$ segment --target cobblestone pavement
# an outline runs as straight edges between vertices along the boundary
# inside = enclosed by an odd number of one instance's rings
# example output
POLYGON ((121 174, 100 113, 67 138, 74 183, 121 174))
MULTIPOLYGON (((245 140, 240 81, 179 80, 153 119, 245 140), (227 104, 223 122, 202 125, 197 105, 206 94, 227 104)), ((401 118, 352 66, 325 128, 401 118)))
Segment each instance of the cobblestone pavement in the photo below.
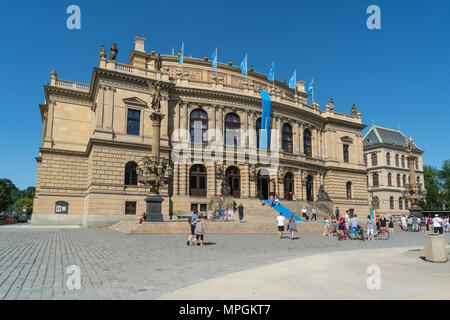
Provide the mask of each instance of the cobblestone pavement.
MULTIPOLYGON (((338 241, 334 238, 313 234, 300 235, 298 239, 292 240, 288 238, 280 239, 277 234, 271 235, 206 235, 206 247, 186 246, 186 235, 172 235, 124 234, 105 229, 71 229, 0 226, 0 299, 153 299, 172 291, 195 283, 199 281, 242 270, 318 253, 342 250, 417 246, 423 248, 423 233, 396 233, 387 241, 338 241), (67 288, 66 283, 71 274, 65 272, 70 265, 77 265, 81 271, 81 289, 71 290, 67 288)), ((447 233, 447 244, 450 237, 447 233)))

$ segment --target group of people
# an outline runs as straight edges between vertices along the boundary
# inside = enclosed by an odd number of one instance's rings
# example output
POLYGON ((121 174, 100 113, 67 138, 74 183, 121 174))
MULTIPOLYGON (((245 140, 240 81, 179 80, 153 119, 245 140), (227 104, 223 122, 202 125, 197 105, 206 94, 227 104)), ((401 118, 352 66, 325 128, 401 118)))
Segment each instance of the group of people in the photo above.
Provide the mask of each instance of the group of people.
POLYGON ((426 231, 442 234, 444 232, 448 232, 449 226, 449 216, 442 217, 437 214, 436 213, 432 219, 431 215, 427 217, 424 216, 420 217, 412 216, 406 217, 403 213, 400 220, 401 227, 403 231, 427 232, 426 231))
MULTIPOLYGON (((345 216, 340 216, 339 208, 337 207, 334 214, 329 218, 325 215, 324 222, 325 220, 324 231, 323 236, 330 236, 337 235, 344 236, 346 231, 347 230, 351 230, 351 238, 356 240, 356 235, 362 227, 360 222, 356 214, 351 214, 347 209, 345 216)), ((375 222, 371 215, 367 215, 366 228, 367 237, 370 241, 374 239, 374 224, 378 231, 386 230, 387 226, 391 235, 394 231, 394 222, 392 217, 390 217, 389 221, 384 217, 377 217, 375 222)))

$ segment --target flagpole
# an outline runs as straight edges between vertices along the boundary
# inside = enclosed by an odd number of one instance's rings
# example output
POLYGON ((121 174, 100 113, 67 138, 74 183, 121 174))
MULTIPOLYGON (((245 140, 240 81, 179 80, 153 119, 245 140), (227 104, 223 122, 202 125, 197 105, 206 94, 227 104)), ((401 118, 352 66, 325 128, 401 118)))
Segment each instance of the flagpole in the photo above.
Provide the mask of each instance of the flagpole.
POLYGON ((314 87, 313 78, 312 81, 313 84, 312 89, 312 104, 314 104, 314 87))

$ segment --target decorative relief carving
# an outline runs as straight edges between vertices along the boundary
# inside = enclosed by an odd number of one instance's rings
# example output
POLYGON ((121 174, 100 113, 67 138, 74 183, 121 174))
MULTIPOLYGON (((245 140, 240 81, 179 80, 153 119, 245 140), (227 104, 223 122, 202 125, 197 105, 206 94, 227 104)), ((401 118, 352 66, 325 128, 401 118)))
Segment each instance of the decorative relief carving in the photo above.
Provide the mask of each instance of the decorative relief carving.
MULTIPOLYGON (((207 76, 207 81, 214 81, 213 77, 215 77, 216 76, 216 72, 212 71, 208 71, 207 76)), ((217 77, 219 78, 222 77, 224 83, 226 83, 226 79, 227 75, 225 73, 217 72, 217 77)))

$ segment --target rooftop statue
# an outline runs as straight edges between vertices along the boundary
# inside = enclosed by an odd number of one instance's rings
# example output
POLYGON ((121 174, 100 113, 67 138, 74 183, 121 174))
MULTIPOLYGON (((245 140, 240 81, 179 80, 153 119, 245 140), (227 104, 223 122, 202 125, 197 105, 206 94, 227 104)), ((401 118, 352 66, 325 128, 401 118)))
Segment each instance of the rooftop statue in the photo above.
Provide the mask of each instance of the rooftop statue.
POLYGON ((356 116, 357 114, 357 109, 355 105, 354 103, 351 109, 351 116, 356 116))
POLYGON ((160 55, 158 52, 158 55, 155 61, 155 69, 158 71, 160 71, 162 66, 162 60, 160 55))
POLYGON ((117 47, 116 43, 113 43, 113 44, 110 49, 110 60, 115 60, 117 56, 118 51, 118 47, 117 47))
POLYGON ((100 50, 100 58, 102 59, 106 59, 107 55, 104 45, 103 44, 100 50))

